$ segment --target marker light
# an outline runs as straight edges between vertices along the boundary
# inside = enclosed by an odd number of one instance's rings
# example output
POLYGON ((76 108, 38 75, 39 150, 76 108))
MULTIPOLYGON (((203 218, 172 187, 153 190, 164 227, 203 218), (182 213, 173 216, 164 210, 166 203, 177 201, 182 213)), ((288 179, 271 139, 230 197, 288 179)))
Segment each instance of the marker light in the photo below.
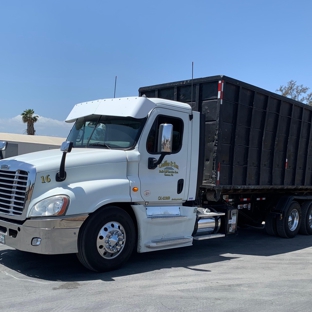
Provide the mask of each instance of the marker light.
POLYGON ((34 237, 31 242, 31 245, 34 246, 39 246, 41 242, 41 238, 37 237, 34 237))

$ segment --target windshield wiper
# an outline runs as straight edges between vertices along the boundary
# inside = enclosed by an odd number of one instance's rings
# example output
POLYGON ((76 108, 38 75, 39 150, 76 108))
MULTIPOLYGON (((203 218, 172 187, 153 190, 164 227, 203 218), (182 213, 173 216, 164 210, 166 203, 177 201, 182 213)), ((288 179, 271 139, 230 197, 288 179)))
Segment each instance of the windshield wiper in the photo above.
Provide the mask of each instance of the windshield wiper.
POLYGON ((106 143, 100 142, 95 142, 93 143, 89 143, 87 146, 87 147, 92 146, 96 146, 105 148, 110 149, 112 148, 106 143))

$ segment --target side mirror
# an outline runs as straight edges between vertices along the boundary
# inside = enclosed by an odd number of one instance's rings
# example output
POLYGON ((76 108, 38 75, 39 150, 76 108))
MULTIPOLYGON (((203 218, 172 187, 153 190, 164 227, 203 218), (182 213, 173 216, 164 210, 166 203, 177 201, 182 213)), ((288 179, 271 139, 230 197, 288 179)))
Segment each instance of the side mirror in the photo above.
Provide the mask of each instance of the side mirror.
POLYGON ((67 153, 71 152, 73 145, 73 143, 69 141, 64 141, 61 146, 60 150, 63 152, 67 153))
POLYGON ((172 153, 172 147, 173 129, 173 125, 171 124, 161 124, 159 128, 158 143, 158 152, 161 153, 172 153))
POLYGON ((7 141, 0 141, 0 151, 5 151, 7 147, 7 141))
POLYGON ((3 157, 3 153, 2 152, 6 150, 7 146, 7 141, 0 141, 0 159, 1 159, 5 158, 3 157))
POLYGON ((173 125, 171 124, 161 124, 159 128, 158 139, 158 143, 157 152, 161 154, 158 160, 152 157, 148 158, 148 169, 155 169, 163 160, 165 156, 171 154, 172 152, 172 147, 173 129, 173 125))

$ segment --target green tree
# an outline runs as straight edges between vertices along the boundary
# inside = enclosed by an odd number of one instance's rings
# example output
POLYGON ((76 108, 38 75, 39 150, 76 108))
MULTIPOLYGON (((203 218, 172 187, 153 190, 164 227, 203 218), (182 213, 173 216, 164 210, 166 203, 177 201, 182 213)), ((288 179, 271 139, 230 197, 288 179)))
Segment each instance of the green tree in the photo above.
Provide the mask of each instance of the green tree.
POLYGON ((35 134, 34 123, 38 121, 39 116, 35 115, 34 114, 34 110, 32 109, 27 109, 21 114, 22 118, 22 121, 25 123, 27 123, 27 127, 26 132, 27 130, 27 135, 33 135, 35 134))
POLYGON ((297 82, 293 80, 290 80, 287 84, 286 86, 280 86, 276 91, 280 93, 282 95, 293 99, 309 105, 312 106, 312 92, 308 93, 309 88, 302 85, 297 85, 297 82))

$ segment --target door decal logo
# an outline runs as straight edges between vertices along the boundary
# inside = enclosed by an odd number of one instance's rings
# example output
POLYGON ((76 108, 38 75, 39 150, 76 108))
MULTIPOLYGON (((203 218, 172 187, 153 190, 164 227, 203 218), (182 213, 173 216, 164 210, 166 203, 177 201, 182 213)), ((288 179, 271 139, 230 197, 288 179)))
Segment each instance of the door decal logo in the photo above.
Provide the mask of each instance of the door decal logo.
POLYGON ((145 190, 144 192, 144 196, 149 196, 151 194, 150 190, 145 190))
POLYGON ((178 174, 179 166, 175 163, 177 162, 169 161, 165 161, 159 165, 160 171, 159 169, 159 173, 164 174, 164 176, 174 176, 174 174, 178 174))

